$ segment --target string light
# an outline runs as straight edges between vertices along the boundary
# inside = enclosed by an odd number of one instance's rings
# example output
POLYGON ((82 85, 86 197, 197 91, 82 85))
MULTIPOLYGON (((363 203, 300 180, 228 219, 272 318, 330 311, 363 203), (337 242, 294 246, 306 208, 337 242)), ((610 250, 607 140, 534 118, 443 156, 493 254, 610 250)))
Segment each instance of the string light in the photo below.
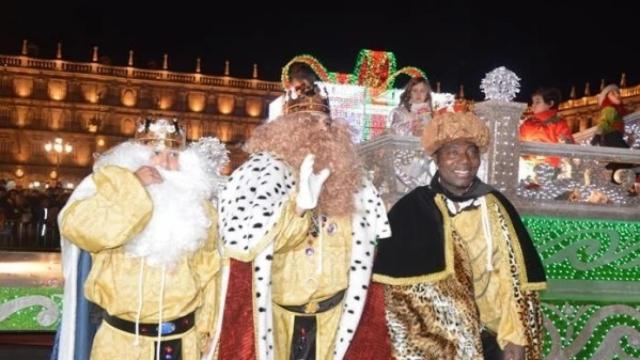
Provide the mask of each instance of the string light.
POLYGON ((396 78, 400 75, 406 75, 410 77, 420 77, 427 78, 426 74, 421 69, 414 67, 405 67, 393 73, 387 80, 386 88, 389 89, 393 88, 395 83, 396 78))
POLYGON ((385 90, 392 89, 396 79, 400 75, 407 75, 411 77, 426 77, 425 73, 417 67, 407 67, 397 70, 397 61, 394 53, 383 51, 376 51, 363 49, 359 53, 352 73, 329 72, 315 57, 307 54, 303 54, 295 57, 286 64, 283 68, 281 76, 281 81, 285 89, 289 87, 289 81, 288 77, 289 69, 292 64, 297 62, 306 64, 317 74, 321 81, 342 84, 359 85, 369 88, 374 96, 385 90))
MULTIPOLYGON (((593 316, 599 316, 604 312, 608 311, 607 306, 612 305, 605 303, 584 303, 576 301, 551 301, 542 303, 542 310, 546 318, 552 323, 560 338, 559 346, 564 349, 570 348, 573 344, 585 330, 592 332, 583 346, 577 349, 575 354, 565 354, 572 359, 579 360, 595 359, 595 355, 601 347, 614 345, 610 343, 605 344, 608 335, 616 328, 628 327, 640 332, 640 319, 631 315, 620 313, 615 313, 604 318, 599 322, 593 325, 593 316), (588 325, 592 329, 587 329, 588 325)), ((618 339, 609 339, 609 342, 617 340, 620 348, 629 358, 640 358, 640 347, 636 344, 630 344, 627 336, 623 336, 618 339)), ((545 328, 543 344, 543 353, 547 358, 553 345, 549 332, 545 328)), ((639 306, 635 306, 635 310, 640 310, 639 306)))
POLYGON ((519 85, 520 78, 513 72, 503 66, 501 66, 486 74, 485 78, 481 82, 480 88, 485 95, 485 100, 512 101, 520 90, 520 83, 519 85))
POLYGON ((559 170, 545 162, 538 163, 531 169, 530 160, 520 160, 520 177, 525 179, 519 182, 516 192, 520 197, 530 200, 556 200, 586 202, 606 202, 612 204, 631 206, 640 206, 640 196, 630 197, 626 188, 610 182, 606 174, 607 170, 600 161, 588 159, 581 159, 580 165, 573 165, 570 177, 558 177, 559 170), (591 181, 585 184, 585 177, 588 172, 591 181), (531 181, 538 185, 534 187, 529 186, 531 181))
POLYGON ((314 71, 321 81, 329 81, 329 74, 325 67, 314 57, 308 54, 304 54, 295 57, 286 64, 283 68, 281 76, 281 81, 283 88, 288 89, 290 85, 289 80, 289 69, 292 64, 297 63, 303 63, 309 66, 314 71))
POLYGON ((397 67, 396 56, 391 52, 367 50, 360 50, 353 73, 357 78, 357 85, 364 86, 373 89, 386 89, 387 81, 391 74, 395 74, 397 67))
POLYGON ((640 281, 640 267, 634 266, 624 266, 629 264, 640 256, 640 250, 631 250, 640 240, 640 223, 608 220, 565 219, 533 216, 524 216, 523 220, 536 245, 545 264, 547 278, 561 280, 581 280, 620 281, 631 282, 640 281), (551 263, 546 260, 562 251, 564 259, 551 263), (606 253, 613 253, 612 261, 598 264, 606 253), (570 261, 569 257, 588 269, 584 270, 575 268, 570 261), (598 250, 591 254, 595 242, 599 243, 598 250), (614 240, 618 242, 616 249, 610 249, 614 240))

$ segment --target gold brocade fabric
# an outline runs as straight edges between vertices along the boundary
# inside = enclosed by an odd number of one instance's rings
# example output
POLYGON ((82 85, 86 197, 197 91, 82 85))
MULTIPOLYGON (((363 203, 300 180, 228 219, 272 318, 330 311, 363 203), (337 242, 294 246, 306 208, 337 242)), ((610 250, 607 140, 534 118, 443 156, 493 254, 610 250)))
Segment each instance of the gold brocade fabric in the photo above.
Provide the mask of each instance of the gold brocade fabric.
POLYGON ((467 257, 471 264, 473 276, 475 299, 480 313, 481 323, 496 333, 499 345, 503 348, 509 342, 519 345, 527 345, 526 334, 522 321, 518 318, 520 312, 513 295, 513 280, 509 268, 505 239, 500 227, 492 204, 487 200, 487 204, 493 240, 492 271, 487 271, 487 243, 483 233, 481 212, 479 208, 469 209, 462 211, 453 217, 451 222, 453 229, 461 238, 465 245, 467 257))
MULTIPOLYGON (((282 305, 303 305, 312 300, 323 300, 345 289, 348 285, 348 276, 351 253, 351 223, 349 218, 328 218, 323 229, 322 239, 309 235, 309 230, 312 225, 312 219, 298 217, 290 207, 286 207, 284 217, 291 218, 298 218, 295 226, 289 225, 287 236, 277 236, 276 251, 273 259, 272 270, 272 295, 274 303, 282 305), (334 227, 333 233, 326 230, 330 227, 334 227)), ((287 220, 279 223, 287 223, 287 220)))
POLYGON ((96 187, 96 193, 91 197, 75 202, 67 207, 61 226, 61 230, 64 236, 84 250, 94 253, 107 249, 119 247, 134 236, 142 231, 152 216, 153 204, 146 191, 134 174, 126 169, 114 166, 107 166, 94 173, 92 177, 96 187))
MULTIPOLYGON (((108 166, 95 173, 93 177, 96 187, 96 195, 71 203, 64 213, 61 230, 63 235, 79 247, 91 252, 93 261, 92 268, 84 287, 85 297, 103 308, 111 315, 131 321, 136 321, 138 306, 141 301, 140 323, 158 323, 159 314, 162 268, 143 265, 141 259, 125 255, 122 246, 141 231, 150 219, 153 205, 144 188, 130 171, 118 167, 108 166)), ((217 216, 212 206, 206 203, 212 222, 208 238, 204 246, 165 270, 165 281, 162 317, 164 321, 172 320, 196 311, 196 330, 182 334, 184 359, 198 359, 201 349, 216 321, 217 295, 220 279, 218 275, 221 265, 221 259, 216 247, 217 235, 217 216)), ((133 335, 113 328, 103 323, 94 341, 92 359, 152 359, 151 344, 155 339, 143 338, 141 347, 133 349, 133 335)))
MULTIPOLYGON (((329 360, 333 358, 333 352, 335 339, 342 312, 342 302, 326 312, 308 316, 315 316, 317 325, 316 344, 316 352, 315 359, 320 360, 329 360)), ((301 314, 290 312, 274 304, 273 308, 275 349, 278 359, 290 359, 291 345, 295 319, 295 316, 301 316, 301 314)))
MULTIPOLYGON (((284 221, 278 222, 288 227, 277 229, 280 233, 276 238, 276 251, 274 255, 272 267, 272 291, 276 354, 289 354, 295 314, 281 308, 277 305, 303 305, 313 301, 322 301, 347 288, 351 253, 351 222, 349 217, 327 218, 322 229, 322 236, 312 236, 313 218, 308 215, 301 217, 295 214, 294 203, 289 203, 282 214, 284 221)), ((333 354, 333 345, 343 306, 340 304, 330 310, 316 316, 318 328, 316 354, 316 359, 329 359, 333 354)))

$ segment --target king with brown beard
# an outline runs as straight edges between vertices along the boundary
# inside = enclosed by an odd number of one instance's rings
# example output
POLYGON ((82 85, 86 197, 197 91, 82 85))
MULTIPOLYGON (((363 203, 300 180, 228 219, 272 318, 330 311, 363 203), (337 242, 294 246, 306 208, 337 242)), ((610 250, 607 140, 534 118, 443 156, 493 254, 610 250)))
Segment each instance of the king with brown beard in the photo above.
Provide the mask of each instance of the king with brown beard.
POLYGON ((331 118, 327 101, 306 74, 292 77, 292 87, 282 116, 256 129, 244 149, 251 154, 247 162, 235 171, 220 196, 220 231, 224 254, 232 258, 229 290, 227 294, 219 355, 221 359, 344 359, 363 312, 370 278, 376 237, 388 237, 389 231, 384 206, 375 189, 366 178, 352 142, 349 127, 344 122, 331 118))
POLYGON ((207 138, 186 147, 183 128, 175 121, 159 119, 145 121, 138 127, 135 140, 118 145, 97 159, 93 173, 80 184, 59 216, 65 283, 64 310, 56 359, 62 360, 81 359, 198 359, 213 355, 221 319, 220 306, 224 297, 224 265, 218 250, 217 216, 212 201, 221 182, 218 171, 227 161, 226 149, 217 139, 207 138), (104 317, 93 339, 86 340, 89 330, 85 330, 80 320, 84 313, 81 305, 88 300, 104 310, 104 317), (84 252, 91 255, 92 264, 85 280, 80 269, 84 252), (84 293, 77 287, 84 286, 84 293))

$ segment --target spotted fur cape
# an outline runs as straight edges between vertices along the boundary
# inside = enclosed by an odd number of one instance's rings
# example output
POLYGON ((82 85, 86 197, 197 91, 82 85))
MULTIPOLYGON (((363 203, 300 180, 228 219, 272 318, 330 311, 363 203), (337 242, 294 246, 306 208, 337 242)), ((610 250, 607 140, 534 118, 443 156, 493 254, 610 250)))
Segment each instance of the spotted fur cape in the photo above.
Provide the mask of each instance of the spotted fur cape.
MULTIPOLYGON (((244 310, 239 306, 228 306, 224 315, 224 328, 234 327, 235 337, 231 338, 223 335, 220 354, 224 355, 230 341, 244 344, 239 337, 253 337, 253 349, 248 350, 259 360, 280 358, 274 352, 271 298, 271 262, 273 255, 274 236, 271 232, 279 220, 285 205, 295 191, 296 179, 292 170, 283 160, 264 152, 254 154, 232 174, 219 199, 219 223, 224 254, 237 261, 252 264, 251 290, 252 294, 252 313, 248 317, 253 320, 253 328, 240 332, 238 327, 247 324, 238 324, 244 310), (232 314, 234 307, 238 310, 238 314, 232 314)), ((343 359, 351 342, 363 311, 371 275, 376 239, 391 236, 384 205, 375 188, 368 180, 364 180, 362 188, 354 195, 355 211, 351 216, 352 230, 351 266, 349 273, 349 284, 344 297, 344 310, 341 317, 334 350, 334 359, 343 359)), ((233 273, 229 289, 233 294, 234 278, 233 273)), ((232 299, 228 296, 227 301, 246 301, 237 297, 232 299)))

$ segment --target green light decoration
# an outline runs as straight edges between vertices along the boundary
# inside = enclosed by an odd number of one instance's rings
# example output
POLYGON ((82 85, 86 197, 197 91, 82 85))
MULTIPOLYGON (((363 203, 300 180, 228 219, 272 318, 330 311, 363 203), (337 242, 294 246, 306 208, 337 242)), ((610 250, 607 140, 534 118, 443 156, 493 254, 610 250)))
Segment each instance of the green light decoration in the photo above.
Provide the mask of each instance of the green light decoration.
POLYGON ((330 81, 330 74, 326 69, 316 58, 312 56, 307 54, 302 54, 304 55, 299 55, 290 60, 283 68, 281 75, 281 82, 284 89, 289 88, 289 80, 288 75, 290 66, 294 63, 298 62, 307 64, 314 71, 321 81, 330 81))
POLYGON ((62 289, 49 287, 31 288, 9 287, 0 287, 0 331, 51 331, 55 330, 60 320, 60 316, 62 307, 62 289))
POLYGON ((366 87, 372 91, 374 95, 393 88, 397 77, 401 75, 406 75, 412 77, 426 77, 425 73, 417 67, 407 67, 397 70, 397 61, 394 53, 385 51, 378 51, 363 49, 359 53, 352 73, 329 72, 321 63, 317 58, 307 54, 299 55, 290 60, 282 69, 281 79, 284 89, 289 87, 288 73, 291 64, 298 62, 307 64, 318 76, 321 81, 342 84, 347 84, 358 85, 366 87))
MULTIPOLYGON (((524 216, 523 220, 543 261, 548 278, 552 280, 579 280, 617 282, 635 282, 640 280, 640 222, 601 220, 570 219, 536 216, 524 216)), ((543 344, 545 358, 578 360, 589 359, 617 359, 640 358, 640 307, 637 303, 621 304, 614 301, 604 302, 577 302, 570 299, 546 300, 542 304, 545 317, 545 338, 543 344)))
POLYGON ((543 352, 546 359, 568 359, 575 360, 598 359, 617 359, 640 358, 640 305, 633 306, 614 304, 584 304, 568 301, 544 302, 542 308, 545 318, 545 327, 543 345, 543 352))
POLYGON ((367 50, 360 50, 353 73, 357 78, 357 84, 372 89, 387 89, 387 81, 391 74, 396 73, 397 63, 395 55, 391 52, 367 50))
POLYGON ((629 282, 640 281, 640 222, 631 222, 607 220, 564 219, 547 217, 525 216, 523 220, 544 263, 548 278, 560 280, 588 280, 621 281, 629 282))
POLYGON ((410 77, 420 77, 427 78, 426 74, 420 69, 416 67, 408 66, 397 71, 390 76, 387 80, 387 90, 393 87, 395 83, 396 78, 400 75, 406 75, 410 77))

